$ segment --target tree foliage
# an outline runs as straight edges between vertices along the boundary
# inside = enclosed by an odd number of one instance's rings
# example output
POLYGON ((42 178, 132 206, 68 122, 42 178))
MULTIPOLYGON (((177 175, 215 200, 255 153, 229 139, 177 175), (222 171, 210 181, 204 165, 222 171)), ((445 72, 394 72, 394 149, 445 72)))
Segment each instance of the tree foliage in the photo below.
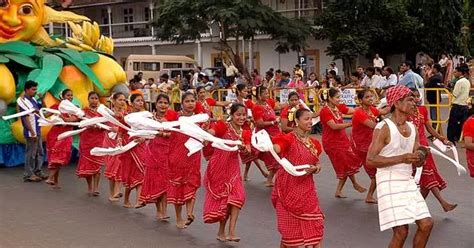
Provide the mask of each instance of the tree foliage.
POLYGON ((411 0, 407 2, 408 8, 408 14, 417 18, 419 23, 421 24, 416 37, 416 42, 414 47, 419 51, 423 51, 433 56, 439 56, 442 52, 455 53, 461 52, 460 45, 462 21, 463 0, 411 0))
POLYGON ((310 36, 311 30, 311 26, 302 20, 296 20, 287 18, 265 5, 259 0, 165 0, 159 2, 157 12, 153 24, 156 28, 156 36, 158 40, 172 41, 179 43, 191 40, 200 40, 203 33, 207 33, 211 27, 217 27, 219 31, 219 40, 223 50, 234 63, 239 70, 246 71, 239 55, 239 42, 236 42, 235 49, 229 45, 229 38, 234 38, 238 41, 240 37, 247 39, 251 39, 259 34, 265 34, 270 35, 272 39, 277 41, 275 50, 279 52, 287 52, 291 50, 299 51, 304 48, 306 39, 310 36))
POLYGON ((352 68, 344 72, 348 75, 355 65, 353 60, 359 56, 377 52, 385 54, 391 54, 403 52, 410 47, 415 39, 414 35, 418 28, 418 24, 415 18, 408 16, 407 12, 401 2, 384 0, 339 0, 330 2, 325 11, 321 16, 316 17, 315 23, 319 28, 314 34, 317 39, 329 39, 330 44, 326 52, 330 55, 337 59, 342 59, 344 64, 344 68, 352 68))

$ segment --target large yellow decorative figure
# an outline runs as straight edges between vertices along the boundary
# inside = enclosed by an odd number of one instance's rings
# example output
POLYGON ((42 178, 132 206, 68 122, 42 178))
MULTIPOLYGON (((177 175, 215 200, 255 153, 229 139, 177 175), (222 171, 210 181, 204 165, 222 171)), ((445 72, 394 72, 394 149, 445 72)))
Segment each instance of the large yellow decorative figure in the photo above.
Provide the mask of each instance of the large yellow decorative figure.
MULTIPOLYGON (((59 101, 60 92, 66 88, 73 89, 76 104, 87 106, 87 94, 93 89, 103 96, 108 96, 116 85, 125 83, 126 77, 125 72, 112 56, 114 44, 111 38, 101 35, 99 25, 88 18, 68 11, 57 11, 46 5, 44 0, 0 0, 0 115, 15 112, 16 105, 15 100, 22 93, 24 83, 28 80, 38 81, 38 92, 44 96, 47 107, 59 101), (72 32, 72 37, 52 38, 43 27, 50 23, 67 23, 72 32)), ((21 125, 0 120, 0 145, 9 144, 14 141, 13 137, 21 137, 21 125)))

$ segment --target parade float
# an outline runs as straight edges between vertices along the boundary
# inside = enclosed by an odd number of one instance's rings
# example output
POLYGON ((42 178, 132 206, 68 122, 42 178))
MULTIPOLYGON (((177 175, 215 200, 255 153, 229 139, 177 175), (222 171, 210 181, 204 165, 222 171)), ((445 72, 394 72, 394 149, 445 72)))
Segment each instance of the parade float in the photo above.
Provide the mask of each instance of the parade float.
MULTIPOLYGON (((123 89, 126 78, 125 72, 112 56, 114 46, 112 38, 101 35, 99 25, 88 18, 68 11, 57 11, 46 5, 44 0, 23 0, 21 1, 0 1, 0 116, 11 114, 17 112, 16 100, 23 92, 24 83, 28 80, 35 80, 38 84, 38 94, 42 99, 45 105, 49 107, 59 102, 61 93, 66 87, 73 90, 75 98, 73 103, 84 108, 87 104, 87 96, 90 91, 97 91, 102 97, 103 102, 114 90, 123 89), (48 33, 44 27, 51 23, 60 23, 68 25, 71 32, 71 37, 63 37, 48 33)), ((24 160, 24 139, 20 119, 15 119, 6 121, 0 118, 0 165, 12 166, 22 164, 24 160)), ((42 130, 43 139, 48 130, 45 126, 42 130)))

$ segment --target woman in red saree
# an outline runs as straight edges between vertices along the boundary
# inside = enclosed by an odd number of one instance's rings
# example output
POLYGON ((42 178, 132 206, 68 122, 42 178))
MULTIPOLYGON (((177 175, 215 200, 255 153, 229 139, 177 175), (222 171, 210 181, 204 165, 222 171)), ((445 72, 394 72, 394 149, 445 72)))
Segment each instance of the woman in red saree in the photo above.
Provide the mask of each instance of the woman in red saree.
POLYGON ((319 173, 321 167, 319 157, 322 151, 322 147, 318 141, 310 136, 312 125, 312 115, 310 111, 306 109, 300 109, 295 112, 296 126, 295 130, 287 134, 283 134, 273 138, 274 146, 274 150, 289 161, 295 166, 307 164, 310 168, 305 169, 306 174, 298 177, 291 175, 282 169, 278 170, 272 195, 272 203, 276 210, 278 230, 282 236, 281 241, 281 247, 319 247, 324 233, 324 216, 320 207, 315 185, 312 174, 319 173))
POLYGON ((463 134, 465 143, 466 153, 466 158, 468 165, 469 172, 470 176, 474 178, 474 116, 473 118, 472 116, 468 118, 464 124, 463 129, 463 134))
MULTIPOLYGON (((181 229, 188 227, 195 219, 193 212, 194 208, 196 193, 201 183, 201 176, 200 172, 201 162, 201 153, 197 152, 189 156, 185 144, 190 138, 184 134, 173 132, 170 138, 171 142, 169 156, 169 176, 170 182, 167 194, 167 202, 175 206, 177 227, 181 229), (182 208, 184 204, 186 207, 187 219, 182 219, 182 208)), ((179 113, 180 116, 193 116, 196 106, 196 98, 194 94, 190 92, 187 92, 182 95, 182 109, 179 113)))
MULTIPOLYGON (((288 106, 282 108, 280 116, 281 125, 281 129, 283 133, 288 133, 293 132, 296 126, 295 116, 295 112, 299 109, 303 109, 304 107, 305 106, 300 103, 300 98, 299 93, 295 92, 290 92, 288 96, 288 106)), ((319 116, 319 112, 315 112, 317 113, 312 113, 312 118, 318 117, 319 116)))
MULTIPOLYGON (((105 158, 101 156, 94 156, 90 154, 91 150, 103 141, 106 135, 106 131, 98 127, 94 126, 88 128, 80 134, 79 155, 80 155, 78 165, 76 169, 76 175, 81 178, 85 178, 87 182, 89 195, 95 196, 99 196, 99 183, 101 166, 105 163, 105 158)), ((101 117, 101 115, 96 111, 100 103, 99 100, 99 95, 95 92, 90 92, 88 96, 89 107, 85 108, 84 112, 87 118, 101 117)))
MULTIPOLYGON (((214 223, 219 222, 219 230, 217 236, 218 241, 232 241, 239 242, 240 238, 236 236, 235 230, 239 213, 245 201, 245 193, 240 172, 240 165, 239 152, 232 152, 216 149, 209 161, 204 178, 204 186, 206 190, 204 205, 203 215, 205 223, 214 223), (229 231, 227 236, 225 233, 226 223, 229 219, 229 231)), ((231 122, 218 121, 214 127, 209 132, 219 138, 231 140, 241 140, 243 143, 250 144, 251 132, 242 128, 247 119, 247 111, 244 105, 235 102, 230 109, 231 122)), ((241 147, 242 152, 251 152, 244 146, 241 147)))
MULTIPOLYGON (((113 156, 105 156, 105 166, 106 166, 104 174, 109 181, 109 201, 117 201, 124 195, 120 193, 121 177, 121 155, 117 155, 113 156)), ((112 95, 112 109, 114 113, 114 117, 119 121, 123 122, 123 118, 126 114, 126 109, 127 107, 125 95, 121 92, 117 92, 112 95)), ((115 147, 120 144, 122 144, 122 138, 125 132, 123 130, 111 123, 106 124, 112 127, 113 131, 107 134, 104 138, 103 147, 115 147)))
MULTIPOLYGON (((236 87, 236 98, 235 103, 239 103, 245 106, 249 114, 247 114, 247 121, 243 124, 242 129, 251 131, 253 130, 251 111, 254 105, 253 101, 250 99, 245 99, 249 94, 247 86, 244 84, 237 84, 236 87)), ((267 178, 269 173, 264 170, 262 164, 258 160, 258 151, 255 149, 251 149, 251 152, 245 153, 241 153, 240 156, 243 164, 245 164, 244 177, 244 181, 251 181, 248 177, 249 169, 253 161, 263 176, 267 178)))
MULTIPOLYGON (((73 126, 63 125, 54 125, 50 130, 47 136, 46 141, 47 152, 48 160, 48 168, 50 172, 49 178, 47 179, 46 183, 53 186, 53 188, 58 189, 60 188, 59 183, 59 172, 61 167, 68 165, 71 155, 72 146, 73 138, 72 136, 59 140, 57 139, 59 135, 65 132, 73 130, 73 126)), ((69 89, 65 89, 61 94, 62 99, 72 101, 73 99, 73 92, 69 89)), ((67 122, 73 122, 78 121, 78 118, 75 116, 67 114, 61 114, 60 118, 67 122)), ((53 109, 58 109, 59 103, 50 107, 53 109)))
MULTIPOLYGON (((257 100, 257 101, 252 110, 252 114, 255 122, 256 130, 257 131, 265 129, 271 137, 278 136, 281 132, 278 123, 280 123, 275 113, 274 109, 280 108, 277 104, 273 99, 269 98, 269 94, 268 89, 264 86, 260 86, 255 88, 255 92, 253 92, 257 100)), ((263 161, 269 172, 265 185, 268 187, 273 187, 273 178, 279 166, 277 162, 270 153, 266 152, 264 153, 259 153, 259 159, 263 161)))
MULTIPOLYGON (((144 169, 150 162, 151 156, 148 152, 147 143, 143 138, 136 139, 139 144, 130 150, 121 154, 120 158, 121 160, 121 179, 122 183, 125 188, 124 199, 124 208, 131 208, 132 206, 129 199, 131 191, 135 189, 136 191, 136 199, 134 207, 138 208, 142 206, 139 202, 140 193, 144 178, 144 169)), ((131 112, 138 112, 145 111, 144 106, 144 97, 140 94, 133 94, 130 96, 131 112)), ((135 139, 131 137, 125 132, 123 136, 124 144, 127 144, 135 139)))
MULTIPOLYGON (((168 155, 170 151, 170 145, 172 141, 170 138, 171 134, 170 132, 162 131, 153 139, 148 144, 148 153, 150 157, 150 163, 146 164, 144 172, 144 179, 139 199, 141 207, 149 203, 155 203, 157 211, 157 219, 164 221, 170 218, 167 215, 167 192, 169 185, 169 177, 168 173, 169 167, 169 159, 168 155)), ((170 101, 169 96, 164 94, 159 94, 156 101, 156 106, 157 110, 154 115, 154 119, 160 122, 174 121, 177 120, 177 113, 174 111, 169 109, 170 101)))
MULTIPOLYGON (((431 153, 428 153, 422 172, 419 184, 421 193, 425 199, 431 191, 441 205, 444 211, 447 212, 453 210, 457 207, 457 204, 452 204, 448 202, 442 197, 441 192, 447 185, 446 183, 439 173, 431 153)), ((426 138, 425 128, 432 136, 441 141, 446 145, 452 145, 447 138, 441 135, 435 131, 430 122, 428 115, 428 111, 426 107, 421 105, 418 105, 414 115, 409 116, 409 120, 417 127, 420 145, 427 146, 429 145, 427 136, 426 138)), ((412 91, 417 104, 421 104, 420 96, 418 90, 414 89, 412 91)))
MULTIPOLYGON (((205 113, 209 115, 209 121, 204 126, 205 129, 214 127, 215 121, 212 110, 213 107, 223 107, 228 106, 231 102, 223 101, 217 101, 211 97, 208 97, 208 93, 203 85, 196 87, 196 93, 197 97, 196 106, 194 113, 198 114, 199 113, 205 113)), ((204 157, 207 162, 212 155, 214 148, 210 144, 206 144, 202 151, 204 157)))
POLYGON ((360 104, 360 107, 356 108, 352 117, 352 148, 364 167, 364 169, 371 180, 371 183, 365 201, 367 203, 373 204, 377 202, 373 195, 374 195, 376 188, 375 173, 376 175, 376 168, 369 168, 366 164, 366 160, 368 149, 372 140, 373 132, 377 122, 376 118, 380 115, 386 114, 390 111, 387 109, 379 110, 373 106, 373 100, 374 94, 369 89, 364 89, 357 92, 357 98, 360 104))
POLYGON ((331 88, 328 90, 323 90, 322 97, 327 104, 321 109, 320 116, 323 129, 322 136, 322 142, 324 149, 332 164, 338 179, 338 183, 335 195, 338 198, 346 198, 342 191, 348 176, 352 182, 354 189, 361 193, 365 192, 367 190, 356 181, 355 174, 360 170, 361 162, 354 152, 351 147, 351 143, 345 131, 345 129, 353 125, 350 123, 344 123, 343 114, 352 114, 355 109, 348 108, 345 104, 341 104, 341 92, 335 88, 331 88))

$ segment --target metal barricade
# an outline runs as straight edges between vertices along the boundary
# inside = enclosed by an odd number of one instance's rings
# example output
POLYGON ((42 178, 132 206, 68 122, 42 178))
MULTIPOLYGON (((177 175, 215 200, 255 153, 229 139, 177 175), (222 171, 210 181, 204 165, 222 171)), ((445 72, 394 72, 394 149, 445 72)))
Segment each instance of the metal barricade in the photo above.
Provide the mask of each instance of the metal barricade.
POLYGON ((424 106, 428 107, 430 122, 436 125, 435 129, 439 133, 443 133, 443 124, 447 124, 449 117, 449 112, 451 107, 452 99, 452 95, 450 91, 444 88, 424 88, 425 101, 424 106), (436 92, 436 104, 430 103, 426 100, 426 95, 430 92, 436 92), (444 119, 442 116, 445 108, 447 111, 447 115, 444 119), (448 97, 444 101, 443 96, 448 97), (435 114, 437 118, 433 118, 433 114, 435 114))

